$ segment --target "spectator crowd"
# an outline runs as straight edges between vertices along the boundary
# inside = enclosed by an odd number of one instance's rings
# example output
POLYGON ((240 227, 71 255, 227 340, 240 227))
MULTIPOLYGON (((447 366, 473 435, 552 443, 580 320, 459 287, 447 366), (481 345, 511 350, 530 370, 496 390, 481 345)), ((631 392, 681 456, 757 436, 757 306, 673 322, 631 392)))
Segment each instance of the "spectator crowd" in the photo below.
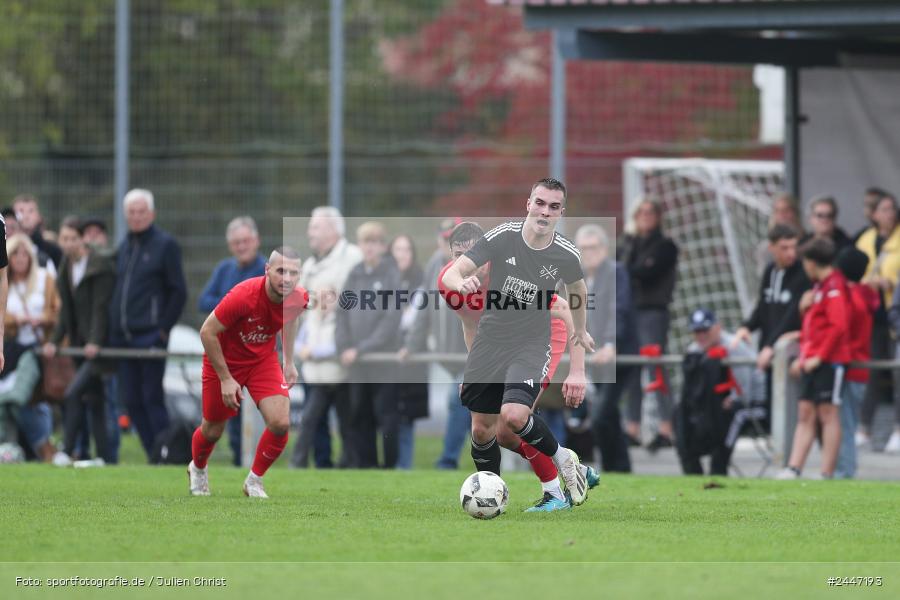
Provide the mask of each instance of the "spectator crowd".
MULTIPOLYGON (((560 441, 611 472, 632 472, 632 449, 643 446, 652 453, 673 446, 685 474, 703 474, 701 457, 710 456, 709 473, 727 475, 737 439, 742 435, 766 436, 771 422, 774 350, 780 340, 798 339, 800 353, 789 369, 799 384, 798 422, 788 465, 777 477, 799 478, 813 443, 822 447, 821 475, 827 477, 854 478, 859 449, 872 450, 875 412, 885 397, 893 401, 896 426, 882 450, 900 454, 900 371, 855 369, 853 361, 894 358, 900 327, 900 209, 891 193, 871 187, 861 203, 868 225, 851 237, 838 226, 838 205, 832 197, 815 197, 808 203, 806 228, 797 201, 785 194, 774 199, 767 238, 757 252, 761 282, 753 312, 731 332, 707 306, 695 305, 686 324, 694 341, 686 348, 670 349, 671 307, 677 282, 679 247, 663 230, 664 207, 650 199, 639 201, 632 216, 633 228, 614 246, 604 227, 583 224, 574 235, 594 310, 588 311, 588 328, 597 350, 586 358, 592 388, 585 406, 569 410, 548 402, 540 407, 560 441), (668 369, 655 363, 639 366, 615 360, 618 355, 661 356, 671 351, 684 353, 681 390, 673 389, 668 369), (653 397, 659 417, 648 437, 643 402, 653 397), (730 367, 729 357, 744 360, 730 367)), ((5 361, 0 378, 0 443, 19 444, 27 457, 61 466, 117 464, 122 431, 133 431, 150 462, 164 462, 175 424, 163 387, 166 359, 139 352, 166 349, 173 328, 182 316, 187 298, 181 247, 174 237, 157 226, 153 192, 134 188, 122 200, 128 234, 113 247, 102 218, 70 216, 62 220, 56 233, 45 227, 38 200, 31 195, 18 195, 2 213, 6 236, 8 294, 3 335, 5 361), (101 349, 138 350, 137 356, 107 358, 101 349), (59 351, 65 345, 83 349, 76 357, 59 351)), ((383 223, 370 220, 350 233, 336 208, 320 207, 312 211, 305 234, 311 254, 303 261, 300 283, 317 300, 305 314, 296 341, 303 398, 290 464, 293 468, 413 468, 416 421, 429 416, 429 365, 408 359, 424 352, 465 353, 466 345, 460 323, 442 301, 430 310, 416 310, 412 301, 401 310, 342 310, 345 297, 362 298, 367 290, 433 291, 440 271, 452 258, 450 236, 468 226, 458 218, 440 222, 431 254, 421 263, 414 239, 406 232, 392 237, 383 223), (373 352, 394 354, 390 365, 360 360, 373 352), (340 456, 332 458, 332 424, 340 440, 340 456)), ((198 299, 196 310, 208 315, 234 285, 265 272, 259 230, 251 216, 238 216, 227 225, 224 240, 230 254, 216 266, 198 299)), ((441 364, 455 384, 446 386, 447 418, 437 468, 456 469, 470 429, 470 416, 459 400, 462 362, 441 364)), ((241 462, 241 419, 228 422, 233 463, 241 462)))

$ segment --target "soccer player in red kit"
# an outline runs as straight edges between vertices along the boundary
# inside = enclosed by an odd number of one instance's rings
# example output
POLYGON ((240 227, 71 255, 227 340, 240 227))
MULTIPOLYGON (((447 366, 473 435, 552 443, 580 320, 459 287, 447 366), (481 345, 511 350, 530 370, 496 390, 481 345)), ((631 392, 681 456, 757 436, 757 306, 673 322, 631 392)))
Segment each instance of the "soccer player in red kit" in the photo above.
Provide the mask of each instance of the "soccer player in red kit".
POLYGON ((229 419, 236 415, 242 396, 242 388, 246 386, 263 417, 266 427, 258 444, 253 465, 243 485, 244 494, 250 497, 267 498, 261 478, 283 451, 288 441, 289 421, 289 405, 288 390, 297 380, 297 371, 293 361, 293 349, 298 327, 298 318, 308 304, 309 296, 306 290, 297 286, 301 267, 300 256, 292 249, 282 246, 272 252, 265 267, 265 275, 249 279, 236 285, 221 301, 203 324, 200 333, 205 352, 203 360, 202 383, 202 423, 194 433, 192 441, 192 460, 188 467, 191 494, 198 496, 209 495, 207 462, 229 419), (283 337, 283 367, 279 362, 275 346, 279 330, 283 337))
MULTIPOLYGON (((479 291, 464 298, 460 293, 448 289, 442 282, 443 275, 459 256, 463 255, 484 233, 481 227, 473 222, 462 222, 454 229, 449 239, 451 259, 438 276, 438 291, 451 309, 455 311, 462 324, 466 347, 471 349, 479 321, 483 313, 484 295, 490 281, 490 263, 486 263, 475 272, 481 284, 479 291)), ((517 453, 528 461, 542 485, 543 497, 525 512, 548 512, 570 508, 572 503, 563 493, 559 484, 557 470, 551 458, 539 452, 505 427, 499 427, 497 437, 501 446, 517 453)), ((568 338, 575 327, 567 303, 557 295, 551 299, 551 352, 548 372, 541 384, 542 390, 547 388, 566 349, 568 338)), ((574 380, 563 384, 563 393, 569 405, 576 406, 584 399, 583 388, 571 384, 574 380)), ((584 349, 577 345, 572 352, 573 373, 580 373, 583 380, 584 349)), ((591 467, 585 467, 589 489, 599 484, 599 476, 591 467)))

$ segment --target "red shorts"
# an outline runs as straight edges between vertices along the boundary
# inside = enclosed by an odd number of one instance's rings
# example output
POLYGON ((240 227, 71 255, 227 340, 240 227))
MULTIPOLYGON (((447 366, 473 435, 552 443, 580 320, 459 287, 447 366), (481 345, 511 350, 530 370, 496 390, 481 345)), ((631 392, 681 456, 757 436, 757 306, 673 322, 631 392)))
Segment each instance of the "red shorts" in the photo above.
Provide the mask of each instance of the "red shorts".
MULTIPOLYGON (((273 353, 270 357, 253 365, 234 368, 229 368, 232 376, 242 388, 246 387, 252 399, 257 405, 264 398, 272 396, 281 396, 288 397, 289 386, 286 384, 281 366, 277 355, 273 353)), ((204 419, 211 422, 221 422, 239 414, 225 405, 222 398, 221 385, 217 374, 210 364, 204 362, 202 374, 202 414, 204 419)))

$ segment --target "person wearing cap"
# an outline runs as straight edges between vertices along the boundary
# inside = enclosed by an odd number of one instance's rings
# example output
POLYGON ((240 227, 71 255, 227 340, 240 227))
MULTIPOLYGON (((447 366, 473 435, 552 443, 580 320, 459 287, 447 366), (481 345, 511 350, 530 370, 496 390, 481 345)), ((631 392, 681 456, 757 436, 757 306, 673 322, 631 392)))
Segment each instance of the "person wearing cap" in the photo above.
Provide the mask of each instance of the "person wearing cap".
MULTIPOLYGON (((64 254, 56 283, 61 303, 59 318, 49 340, 42 346, 45 357, 54 357, 60 344, 65 338, 72 347, 84 347, 85 359, 78 359, 79 373, 84 369, 84 375, 76 378, 80 385, 70 386, 65 401, 64 452, 70 460, 75 458, 76 443, 83 424, 83 407, 87 409, 90 416, 90 428, 95 440, 96 457, 105 462, 114 462, 109 449, 104 385, 99 363, 94 360, 106 339, 108 325, 107 308, 115 283, 115 271, 110 259, 89 247, 84 241, 84 225, 75 215, 64 218, 60 228, 59 241, 64 254)), ((60 459, 54 463, 61 466, 69 463, 60 459)))
MULTIPOLYGON (((748 343, 723 329, 714 312, 706 308, 698 308, 689 315, 688 328, 692 334, 693 340, 686 349, 686 372, 690 360, 702 359, 714 374, 714 381, 703 380, 711 389, 697 390, 686 384, 678 411, 685 410, 690 403, 684 401, 687 394, 713 394, 720 404, 715 412, 718 417, 714 431, 714 438, 705 453, 688 450, 686 444, 692 433, 675 435, 684 474, 704 474, 699 458, 704 454, 711 454, 710 474, 727 476, 731 455, 738 436, 746 424, 763 419, 767 414, 763 406, 765 381, 762 373, 750 365, 722 366, 721 359, 728 358, 754 359, 756 354, 748 343)), ((678 428, 683 432, 692 425, 694 415, 686 415, 686 419, 681 419, 678 428)))
MULTIPOLYGON (((878 293, 870 287, 860 283, 867 269, 869 259, 863 252, 854 247, 846 247, 836 258, 836 266, 844 275, 848 282, 851 318, 854 325, 849 331, 852 361, 868 361, 871 357, 871 340, 874 315, 881 303, 878 293)), ((859 423, 859 413, 869 379, 869 369, 850 367, 847 371, 842 391, 840 408, 841 438, 834 477, 841 479, 854 477, 857 469, 857 452, 854 435, 859 423)), ((892 312, 891 317, 900 317, 892 312)))

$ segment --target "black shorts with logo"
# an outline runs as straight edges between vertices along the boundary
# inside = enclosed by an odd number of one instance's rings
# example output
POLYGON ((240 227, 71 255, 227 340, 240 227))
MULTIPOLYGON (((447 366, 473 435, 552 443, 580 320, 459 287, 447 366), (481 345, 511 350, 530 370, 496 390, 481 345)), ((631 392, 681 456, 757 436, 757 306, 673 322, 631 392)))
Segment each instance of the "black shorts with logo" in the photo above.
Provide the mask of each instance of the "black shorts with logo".
POLYGON ((822 364, 810 373, 804 373, 801 379, 801 388, 800 399, 812 402, 816 405, 823 404, 832 404, 839 405, 845 372, 845 365, 836 364, 822 364))
POLYGON ((470 411, 489 414, 499 414, 503 403, 517 403, 532 407, 541 390, 542 382, 549 368, 550 354, 550 344, 531 343, 512 349, 503 350, 476 336, 475 342, 467 360, 460 400, 470 411))

